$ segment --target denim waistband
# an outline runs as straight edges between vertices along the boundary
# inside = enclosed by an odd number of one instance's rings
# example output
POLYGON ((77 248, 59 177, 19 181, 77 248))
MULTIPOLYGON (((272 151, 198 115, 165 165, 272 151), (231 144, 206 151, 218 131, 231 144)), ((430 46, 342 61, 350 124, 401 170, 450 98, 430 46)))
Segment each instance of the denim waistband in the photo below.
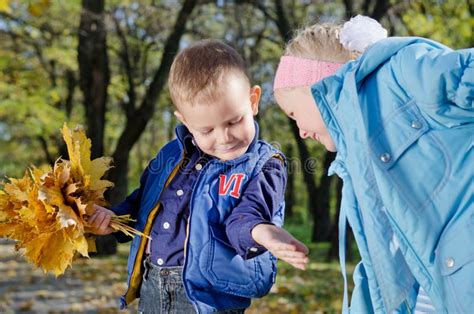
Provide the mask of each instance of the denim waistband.
POLYGON ((173 277, 179 280, 182 276, 183 268, 183 266, 164 266, 166 267, 159 266, 151 262, 151 260, 149 256, 145 258, 144 262, 145 268, 147 272, 149 275, 165 277, 173 277))

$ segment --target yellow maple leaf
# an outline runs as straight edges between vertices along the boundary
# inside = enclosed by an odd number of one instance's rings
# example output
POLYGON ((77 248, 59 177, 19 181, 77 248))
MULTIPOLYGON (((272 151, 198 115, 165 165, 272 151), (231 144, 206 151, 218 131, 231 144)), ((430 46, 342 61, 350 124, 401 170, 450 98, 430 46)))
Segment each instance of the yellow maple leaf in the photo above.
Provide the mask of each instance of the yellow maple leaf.
POLYGON ((70 163, 68 162, 61 162, 61 160, 57 160, 54 165, 53 172, 55 175, 58 182, 58 185, 62 188, 67 184, 70 179, 71 173, 70 163))
POLYGON ((0 222, 6 222, 16 215, 16 213, 14 210, 14 206, 9 200, 9 196, 4 191, 0 190, 0 206, 3 210, 0 211, 0 222))
POLYGON ((66 124, 64 124, 62 130, 63 138, 67 146, 68 153, 71 166, 71 171, 72 175, 75 180, 80 180, 84 181, 84 177, 89 173, 91 165, 91 142, 86 136, 83 128, 79 126, 73 131, 68 128, 66 124))
POLYGON ((25 257, 36 266, 41 268, 46 272, 52 272, 57 276, 63 273, 67 267, 71 265, 75 252, 75 247, 68 241, 67 234, 65 229, 62 229, 55 232, 43 233, 25 244, 25 257))
POLYGON ((80 198, 75 198, 74 200, 76 207, 78 211, 81 216, 82 217, 86 215, 92 215, 91 208, 94 206, 87 204, 89 203, 83 203, 82 199, 80 198))
POLYGON ((87 242, 88 248, 88 252, 97 252, 95 237, 91 235, 87 235, 87 233, 85 237, 87 242))
POLYGON ((28 198, 28 192, 31 188, 31 182, 32 184, 30 177, 26 171, 25 174, 23 178, 19 179, 10 178, 10 183, 6 184, 4 188, 4 190, 11 198, 16 200, 16 202, 27 202, 28 198))
MULTIPOLYGON (((98 158, 91 161, 91 142, 86 136, 84 130, 79 127, 71 131, 65 123, 61 130, 68 149, 69 160, 58 159, 53 166, 41 170, 34 167, 25 173, 24 177, 19 179, 12 179, 0 189, 0 236, 12 238, 17 241, 15 246, 17 250, 21 250, 29 261, 46 272, 52 272, 57 276, 63 273, 77 254, 88 257, 88 252, 95 251, 95 236, 86 233, 87 218, 95 212, 94 204, 105 206, 104 191, 114 185, 110 181, 101 179, 111 166, 112 159, 107 157, 98 158)), ((129 216, 114 216, 111 223, 111 227, 132 236, 136 234, 144 235, 125 224, 132 221, 129 216)))
POLYGON ((91 163, 91 167, 90 178, 91 182, 90 187, 91 190, 95 190, 104 191, 108 188, 113 186, 113 182, 106 180, 101 180, 105 173, 111 168, 112 158, 101 157, 94 159, 91 163))
POLYGON ((82 256, 89 257, 88 252, 89 252, 88 241, 83 235, 78 237, 77 238, 72 240, 73 245, 75 248, 82 256))

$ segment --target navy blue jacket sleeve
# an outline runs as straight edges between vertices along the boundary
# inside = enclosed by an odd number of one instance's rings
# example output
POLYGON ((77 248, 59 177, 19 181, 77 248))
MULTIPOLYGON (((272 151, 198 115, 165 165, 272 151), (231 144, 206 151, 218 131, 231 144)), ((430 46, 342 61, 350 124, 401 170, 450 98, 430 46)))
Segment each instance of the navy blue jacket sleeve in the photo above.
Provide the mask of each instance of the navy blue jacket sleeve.
MULTIPOLYGON (((129 195, 120 203, 110 209, 117 215, 130 215, 132 219, 137 219, 144 187, 146 180, 148 176, 148 166, 143 173, 140 180, 140 186, 136 189, 129 195)), ((132 238, 128 236, 121 232, 115 232, 114 235, 118 242, 122 243, 127 242, 132 240, 132 238)))
POLYGON ((245 259, 251 258, 263 253, 266 249, 255 242, 251 236, 251 232, 254 227, 259 224, 271 224, 272 216, 279 207, 284 198, 287 177, 284 163, 279 158, 271 158, 263 167, 261 172, 251 180, 242 195, 241 201, 233 210, 225 222, 227 236, 231 244, 236 250, 239 255, 245 259))

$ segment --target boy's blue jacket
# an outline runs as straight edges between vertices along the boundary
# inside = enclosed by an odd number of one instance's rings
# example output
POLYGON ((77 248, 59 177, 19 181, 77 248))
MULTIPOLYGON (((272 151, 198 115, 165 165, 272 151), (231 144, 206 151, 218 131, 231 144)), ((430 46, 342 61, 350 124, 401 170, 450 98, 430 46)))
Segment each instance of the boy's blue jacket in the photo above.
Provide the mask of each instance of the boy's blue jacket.
MULTIPOLYGON (((473 150, 474 128, 474 49, 454 51, 438 43, 422 38, 400 38, 392 37, 374 44, 359 58, 345 65, 334 75, 312 86, 313 96, 339 152, 330 170, 344 180, 340 225, 345 226, 346 217, 352 227, 362 260, 355 269, 354 276, 355 288, 351 297, 350 313, 390 312, 409 313, 413 310, 419 285, 425 289, 438 313, 471 313, 474 308, 474 224, 473 176, 474 162, 473 150)), ((340 250, 343 264, 345 251, 340 250)))
MULTIPOLYGON (((225 309, 239 309, 248 307, 252 297, 260 297, 268 293, 275 279, 276 273, 276 259, 268 251, 248 260, 242 259, 230 244, 225 232, 224 223, 232 210, 240 200, 231 194, 219 195, 219 184, 220 176, 226 176, 229 181, 232 174, 244 174, 240 195, 244 192, 249 181, 262 170, 263 165, 272 157, 284 158, 281 153, 265 142, 256 140, 258 133, 246 154, 234 160, 223 162, 213 158, 204 166, 194 186, 189 207, 190 215, 188 222, 187 240, 185 244, 185 260, 183 272, 183 281, 188 297, 199 313, 207 313, 225 309)), ((142 176, 140 188, 136 190, 123 202, 113 209, 116 214, 132 214, 137 220, 134 228, 149 235, 155 217, 160 209, 160 194, 174 176, 184 158, 184 149, 182 140, 188 131, 183 125, 176 127, 177 138, 163 147, 156 157, 152 160, 142 176)), ((138 297, 143 274, 143 262, 146 240, 141 237, 135 237, 132 242, 128 262, 128 290, 122 298, 122 309, 138 297)), ((283 220, 284 204, 283 201, 274 213, 272 223, 281 227, 283 220)), ((234 186, 228 190, 235 190, 234 186)))

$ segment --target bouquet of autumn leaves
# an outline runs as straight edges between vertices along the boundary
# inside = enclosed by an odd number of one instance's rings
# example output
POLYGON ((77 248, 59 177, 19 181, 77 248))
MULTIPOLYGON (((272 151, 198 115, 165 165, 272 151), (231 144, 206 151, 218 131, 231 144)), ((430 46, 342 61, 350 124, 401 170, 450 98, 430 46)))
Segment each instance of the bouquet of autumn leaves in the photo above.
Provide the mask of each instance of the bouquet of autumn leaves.
MULTIPOLYGON (((21 250, 25 257, 37 267, 41 267, 45 272, 51 272, 58 276, 64 273, 65 269, 72 264, 73 258, 79 254, 88 257, 88 252, 95 252, 95 237, 85 232, 87 226, 87 219, 95 212, 94 205, 107 206, 104 196, 105 190, 113 186, 112 182, 100 179, 111 166, 112 159, 108 157, 103 157, 91 160, 91 142, 86 136, 84 130, 77 128, 72 131, 65 124, 61 131, 66 144, 70 160, 58 159, 52 168, 45 172, 33 167, 26 172, 23 178, 17 179, 9 178, 9 182, 0 187, 0 237, 6 237, 16 240, 16 250, 21 250)), ((110 226, 131 236, 143 234, 129 227, 126 223, 132 221, 128 216, 113 216, 110 226)))

